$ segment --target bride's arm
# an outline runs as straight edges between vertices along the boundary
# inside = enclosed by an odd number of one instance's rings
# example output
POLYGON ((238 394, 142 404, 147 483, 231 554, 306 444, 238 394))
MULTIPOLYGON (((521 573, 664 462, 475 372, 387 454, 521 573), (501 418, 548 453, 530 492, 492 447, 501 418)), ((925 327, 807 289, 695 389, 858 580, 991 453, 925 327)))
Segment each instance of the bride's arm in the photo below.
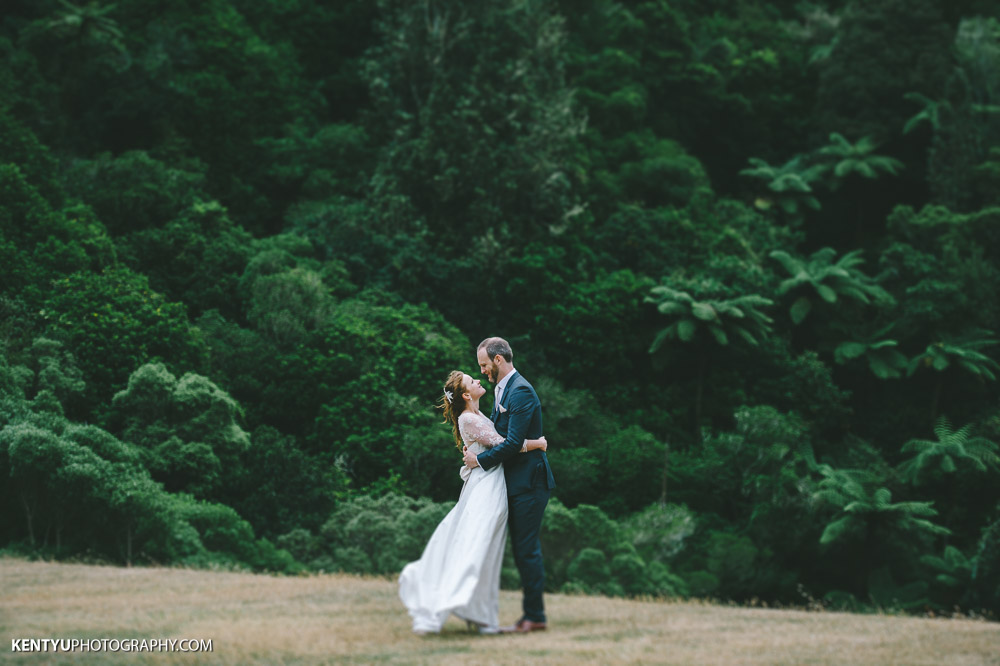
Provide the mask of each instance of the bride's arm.
MULTIPOLYGON (((464 436, 477 442, 488 449, 493 447, 505 441, 505 438, 497 433, 491 422, 476 418, 470 414, 467 418, 464 414, 459 418, 460 431, 464 436)), ((521 453, 539 449, 545 451, 547 447, 547 441, 544 436, 538 439, 525 440, 521 453)))
POLYGON ((470 413, 466 412, 459 416, 459 424, 460 432, 465 438, 473 440, 480 444, 486 448, 491 448, 505 441, 505 438, 498 434, 490 421, 477 418, 470 413))

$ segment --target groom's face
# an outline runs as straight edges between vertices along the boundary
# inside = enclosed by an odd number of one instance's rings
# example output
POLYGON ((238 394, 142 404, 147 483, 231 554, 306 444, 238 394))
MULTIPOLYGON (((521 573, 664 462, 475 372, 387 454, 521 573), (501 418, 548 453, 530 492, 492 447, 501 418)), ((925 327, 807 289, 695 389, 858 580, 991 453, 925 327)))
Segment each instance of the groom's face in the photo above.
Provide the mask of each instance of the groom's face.
POLYGON ((497 371, 497 366, 492 360, 488 358, 487 352, 485 348, 481 348, 477 350, 477 357, 481 372, 492 383, 496 383, 497 371))

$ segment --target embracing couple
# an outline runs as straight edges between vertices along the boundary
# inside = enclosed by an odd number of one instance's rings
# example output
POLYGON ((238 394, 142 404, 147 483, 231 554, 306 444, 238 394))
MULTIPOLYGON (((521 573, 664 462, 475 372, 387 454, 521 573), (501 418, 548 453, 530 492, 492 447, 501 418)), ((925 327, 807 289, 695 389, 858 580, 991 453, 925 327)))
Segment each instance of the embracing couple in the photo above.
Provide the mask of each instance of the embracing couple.
POLYGON ((504 339, 495 337, 484 340, 476 350, 480 371, 496 386, 492 416, 486 417, 479 409, 479 400, 486 391, 479 381, 459 371, 452 372, 445 383, 441 407, 466 460, 460 473, 465 482, 458 502, 437 527, 419 560, 406 565, 399 578, 399 595, 412 617, 414 633, 438 632, 451 613, 485 633, 528 632, 546 629, 543 599, 544 573, 540 542, 540 528, 550 492, 555 485, 545 452, 548 444, 542 435, 541 405, 533 388, 514 368, 512 348, 504 339), (516 563, 523 588, 523 616, 513 626, 499 627, 499 584, 508 523, 516 563))

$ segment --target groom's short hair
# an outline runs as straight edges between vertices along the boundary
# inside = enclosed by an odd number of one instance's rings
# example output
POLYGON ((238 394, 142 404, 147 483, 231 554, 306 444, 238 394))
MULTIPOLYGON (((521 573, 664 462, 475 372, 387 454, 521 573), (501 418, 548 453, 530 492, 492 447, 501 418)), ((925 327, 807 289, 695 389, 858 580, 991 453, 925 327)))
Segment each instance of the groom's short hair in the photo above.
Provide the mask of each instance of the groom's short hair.
POLYGON ((505 339, 498 337, 490 337, 485 339, 478 345, 477 350, 485 347, 488 358, 492 359, 499 355, 508 363, 512 363, 513 353, 509 344, 505 339))

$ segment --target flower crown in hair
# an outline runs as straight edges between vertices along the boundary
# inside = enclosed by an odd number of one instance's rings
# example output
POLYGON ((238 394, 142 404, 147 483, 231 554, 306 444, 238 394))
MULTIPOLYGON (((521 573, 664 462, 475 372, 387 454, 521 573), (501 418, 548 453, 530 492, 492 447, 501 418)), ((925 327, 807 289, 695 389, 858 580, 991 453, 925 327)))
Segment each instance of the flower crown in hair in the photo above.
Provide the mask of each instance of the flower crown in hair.
POLYGON ((452 392, 445 389, 444 391, 444 395, 450 405, 453 401, 453 394, 452 392))

